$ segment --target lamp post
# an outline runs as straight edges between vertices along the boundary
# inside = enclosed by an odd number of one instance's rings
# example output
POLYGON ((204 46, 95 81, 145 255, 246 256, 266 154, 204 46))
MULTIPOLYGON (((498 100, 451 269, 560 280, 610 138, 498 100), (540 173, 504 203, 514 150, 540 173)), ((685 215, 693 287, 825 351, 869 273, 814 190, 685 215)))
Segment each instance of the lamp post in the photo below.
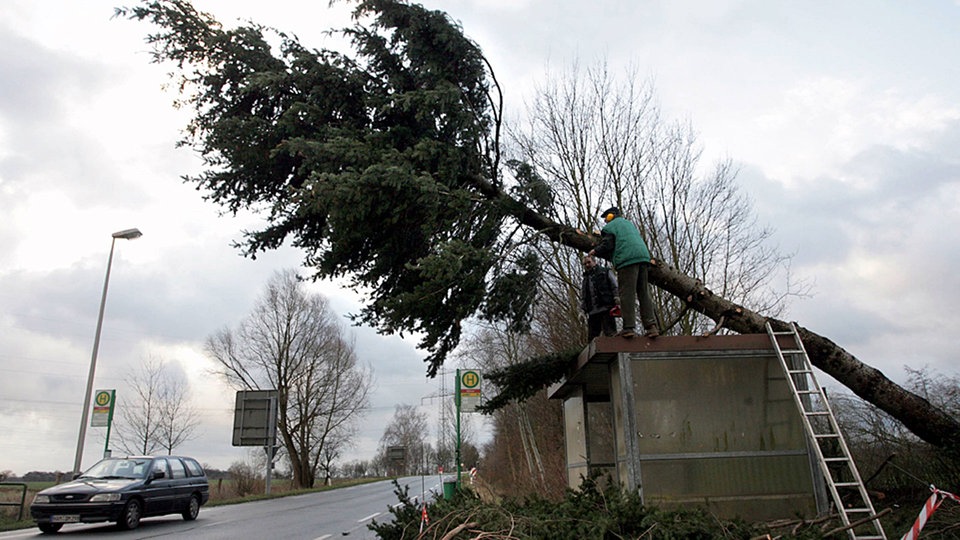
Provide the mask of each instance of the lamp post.
POLYGON ((96 364, 108 287, 115 243, 118 238, 131 240, 141 237, 142 233, 136 228, 131 228, 113 233, 102 295, 101 300, 92 354, 87 382, 78 440, 73 471, 74 475, 81 473, 81 463, 85 438, 96 364))

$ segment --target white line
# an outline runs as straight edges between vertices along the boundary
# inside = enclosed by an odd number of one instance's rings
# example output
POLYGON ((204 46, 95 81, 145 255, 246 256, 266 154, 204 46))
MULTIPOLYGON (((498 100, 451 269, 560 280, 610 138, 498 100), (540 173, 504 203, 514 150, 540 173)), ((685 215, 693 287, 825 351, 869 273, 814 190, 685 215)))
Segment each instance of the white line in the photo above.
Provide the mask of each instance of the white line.
POLYGON ((361 523, 367 521, 381 514, 382 513, 378 512, 373 514, 359 520, 356 522, 361 523))

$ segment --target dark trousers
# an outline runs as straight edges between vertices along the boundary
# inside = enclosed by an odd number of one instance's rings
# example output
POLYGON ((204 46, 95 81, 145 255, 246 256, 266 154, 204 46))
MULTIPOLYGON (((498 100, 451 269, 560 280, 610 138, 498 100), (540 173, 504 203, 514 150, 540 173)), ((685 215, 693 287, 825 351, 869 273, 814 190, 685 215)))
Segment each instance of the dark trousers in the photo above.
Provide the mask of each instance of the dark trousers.
POLYGON ((602 334, 606 336, 613 336, 617 331, 615 318, 606 311, 594 314, 588 316, 588 341, 592 340, 602 334))
POLYGON ((640 313, 641 321, 645 330, 658 325, 654 312, 648 281, 648 264, 643 263, 621 267, 617 269, 617 274, 619 285, 623 323, 623 330, 636 330, 636 314, 638 296, 639 294, 640 313))

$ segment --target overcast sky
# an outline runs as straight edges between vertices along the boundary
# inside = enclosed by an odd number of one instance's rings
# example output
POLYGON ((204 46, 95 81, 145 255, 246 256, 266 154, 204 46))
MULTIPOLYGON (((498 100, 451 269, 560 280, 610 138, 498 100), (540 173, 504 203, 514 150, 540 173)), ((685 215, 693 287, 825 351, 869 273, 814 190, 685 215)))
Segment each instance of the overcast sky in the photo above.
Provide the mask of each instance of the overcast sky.
MULTIPOLYGON (((906 379, 905 365, 956 374, 950 334, 958 327, 960 227, 960 4, 956 1, 682 1, 432 0, 426 5, 446 10, 486 52, 503 86, 508 110, 517 115, 547 71, 606 59, 615 74, 634 70, 653 81, 666 116, 691 122, 703 146, 705 165, 729 157, 740 167, 739 179, 782 252, 794 253, 793 274, 814 284, 813 297, 793 303, 787 317, 829 338, 900 383, 906 379)), ((202 343, 213 331, 238 324, 275 270, 298 267, 301 255, 288 248, 249 261, 230 246, 255 217, 225 218, 179 177, 197 170, 198 161, 191 151, 173 147, 187 117, 170 107, 175 94, 164 90, 167 68, 149 64, 144 24, 111 18, 116 0, 0 0, 0 325, 0 471, 69 470, 72 465, 111 233, 135 226, 144 233, 139 240, 117 242, 94 388, 124 388, 123 374, 149 357, 163 358, 187 375, 204 427, 201 435, 178 450, 222 469, 245 454, 229 445, 233 392, 208 374, 213 365, 203 354, 202 343)), ((435 409, 425 397, 439 393, 438 382, 426 380, 422 355, 411 342, 353 327, 361 360, 373 368, 378 386, 354 456, 368 460, 397 402, 435 409)), ((230 25, 240 17, 295 33, 307 47, 331 45, 323 31, 346 24, 343 5, 331 11, 325 2, 206 0, 195 4, 230 25)), ((311 286, 327 295, 340 316, 359 309, 359 296, 330 282, 311 286)), ((91 465, 102 453, 104 429, 89 428, 83 466, 91 465)))

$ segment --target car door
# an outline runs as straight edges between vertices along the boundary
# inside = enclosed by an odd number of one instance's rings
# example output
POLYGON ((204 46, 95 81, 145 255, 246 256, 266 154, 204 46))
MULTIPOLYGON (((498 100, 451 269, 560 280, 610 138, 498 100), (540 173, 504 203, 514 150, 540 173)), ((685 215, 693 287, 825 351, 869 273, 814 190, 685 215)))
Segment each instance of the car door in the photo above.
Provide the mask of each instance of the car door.
POLYGON ((158 515, 171 512, 173 501, 173 491, 167 459, 163 458, 154 458, 152 468, 151 479, 145 487, 144 494, 144 498, 145 506, 144 511, 145 515, 158 515), (158 473, 162 473, 162 477, 156 477, 158 473))
POLYGON ((197 461, 191 458, 183 457, 181 459, 186 467, 189 479, 189 483, 192 493, 196 492, 200 494, 200 503, 204 504, 208 501, 209 495, 209 487, 207 478, 203 469, 197 461))
POLYGON ((168 467, 171 472, 170 478, 172 491, 172 502, 171 509, 174 511, 182 511, 188 504, 191 493, 191 488, 190 483, 185 466, 179 458, 175 457, 167 457, 168 467))

